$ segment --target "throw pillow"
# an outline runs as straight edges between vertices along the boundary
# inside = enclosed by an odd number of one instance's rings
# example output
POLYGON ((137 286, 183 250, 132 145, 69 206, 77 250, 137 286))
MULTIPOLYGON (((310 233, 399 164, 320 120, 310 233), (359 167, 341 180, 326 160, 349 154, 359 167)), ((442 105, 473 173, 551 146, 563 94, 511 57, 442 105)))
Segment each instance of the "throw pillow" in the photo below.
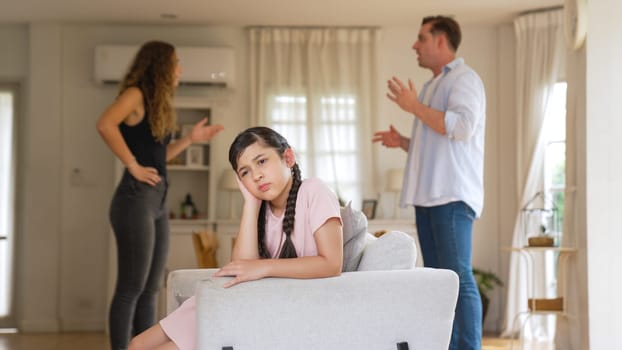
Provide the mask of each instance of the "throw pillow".
POLYGON ((411 269, 415 267, 417 252, 414 239, 406 233, 399 231, 391 231, 374 240, 369 242, 365 248, 364 252, 357 269, 359 271, 396 270, 411 269))
POLYGON ((365 248, 365 238, 367 234, 367 220, 365 216, 362 212, 353 209, 350 202, 346 206, 341 208, 341 216, 343 227, 343 239, 344 243, 343 258, 343 266, 342 271, 347 272, 356 271, 358 267, 362 255, 365 248))

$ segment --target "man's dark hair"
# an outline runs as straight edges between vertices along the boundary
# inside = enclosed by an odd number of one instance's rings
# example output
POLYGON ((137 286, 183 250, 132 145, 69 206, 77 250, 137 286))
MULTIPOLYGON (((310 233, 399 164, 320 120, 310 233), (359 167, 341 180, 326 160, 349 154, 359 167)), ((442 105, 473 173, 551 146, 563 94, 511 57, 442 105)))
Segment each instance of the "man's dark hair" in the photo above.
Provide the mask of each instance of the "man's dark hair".
POLYGON ((429 23, 431 23, 431 32, 434 36, 439 33, 444 33, 449 43, 451 49, 456 52, 461 42, 461 30, 459 25, 452 17, 440 16, 430 16, 423 18, 422 25, 429 23))

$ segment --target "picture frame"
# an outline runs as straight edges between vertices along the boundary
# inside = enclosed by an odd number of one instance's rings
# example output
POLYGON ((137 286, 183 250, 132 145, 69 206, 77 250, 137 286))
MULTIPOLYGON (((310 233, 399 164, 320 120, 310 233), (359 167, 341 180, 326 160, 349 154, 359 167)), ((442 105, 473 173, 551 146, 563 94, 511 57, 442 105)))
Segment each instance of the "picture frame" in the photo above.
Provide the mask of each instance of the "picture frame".
POLYGON ((375 199, 364 199, 362 205, 362 210, 363 214, 367 217, 368 220, 374 219, 375 217, 377 204, 377 200, 375 199))
POLYGON ((204 155, 203 154, 203 148, 202 146, 198 146, 192 145, 187 148, 186 153, 186 166, 191 167, 199 167, 204 165, 203 162, 204 155))

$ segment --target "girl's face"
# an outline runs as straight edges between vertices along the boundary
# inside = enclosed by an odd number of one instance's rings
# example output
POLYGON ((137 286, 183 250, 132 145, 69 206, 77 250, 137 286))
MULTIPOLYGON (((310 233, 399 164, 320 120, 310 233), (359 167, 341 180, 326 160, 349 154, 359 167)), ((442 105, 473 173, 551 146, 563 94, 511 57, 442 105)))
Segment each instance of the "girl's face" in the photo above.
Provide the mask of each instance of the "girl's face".
POLYGON ((174 52, 173 55, 173 59, 174 73, 173 71, 174 79, 174 86, 178 86, 179 82, 179 78, 182 72, 180 62, 176 52, 174 52))
POLYGON ((295 163, 294 153, 291 149, 286 150, 282 158, 274 148, 255 142, 244 150, 239 157, 238 164, 237 173, 241 181, 248 191, 254 196, 259 199, 269 201, 277 205, 283 205, 287 199, 292 182, 291 168, 295 163))

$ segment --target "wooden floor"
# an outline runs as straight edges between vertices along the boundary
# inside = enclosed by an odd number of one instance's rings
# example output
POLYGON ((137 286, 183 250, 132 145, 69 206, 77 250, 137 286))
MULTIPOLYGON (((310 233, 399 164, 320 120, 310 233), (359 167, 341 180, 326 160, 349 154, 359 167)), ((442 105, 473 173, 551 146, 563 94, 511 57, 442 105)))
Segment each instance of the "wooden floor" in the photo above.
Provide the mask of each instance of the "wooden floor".
POLYGON ((553 344, 546 342, 526 342, 521 347, 521 343, 517 340, 513 341, 511 339, 493 338, 487 338, 485 337, 482 342, 482 350, 554 350, 553 344))
POLYGON ((24 334, 20 333, 14 334, 0 334, 0 350, 80 350, 109 350, 108 340, 104 333, 98 333, 81 332, 77 333, 30 333, 24 334))
MULTIPOLYGON (((79 333, 56 333, 0 334, 0 350, 83 350, 87 349, 92 350, 109 350, 107 336, 103 333, 95 333, 81 332, 79 333)), ((486 337, 483 339, 482 350, 512 350, 511 341, 506 339, 486 337)), ((522 349, 539 350, 553 350, 553 347, 548 344, 530 345, 526 344, 522 349)), ((516 341, 513 349, 521 349, 520 344, 516 341)))

